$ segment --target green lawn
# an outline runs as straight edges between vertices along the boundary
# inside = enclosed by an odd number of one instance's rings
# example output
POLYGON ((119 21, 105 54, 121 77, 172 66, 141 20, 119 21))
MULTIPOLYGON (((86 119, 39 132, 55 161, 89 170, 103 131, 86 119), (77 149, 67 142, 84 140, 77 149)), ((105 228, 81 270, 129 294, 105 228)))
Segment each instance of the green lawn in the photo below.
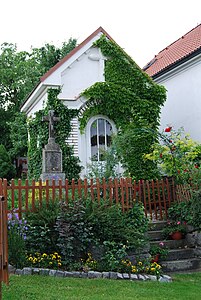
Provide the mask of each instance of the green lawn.
POLYGON ((189 300, 201 300, 201 273, 193 273, 191 274, 174 275, 172 283, 147 282, 131 281, 121 281, 102 279, 89 279, 63 278, 35 276, 16 276, 14 275, 10 276, 10 284, 8 287, 3 284, 3 300, 40 300, 38 299, 47 300, 61 300, 65 299, 74 300, 97 300, 101 299, 114 300, 121 300, 138 299, 142 300, 146 299, 153 300, 176 300, 180 299, 189 300))

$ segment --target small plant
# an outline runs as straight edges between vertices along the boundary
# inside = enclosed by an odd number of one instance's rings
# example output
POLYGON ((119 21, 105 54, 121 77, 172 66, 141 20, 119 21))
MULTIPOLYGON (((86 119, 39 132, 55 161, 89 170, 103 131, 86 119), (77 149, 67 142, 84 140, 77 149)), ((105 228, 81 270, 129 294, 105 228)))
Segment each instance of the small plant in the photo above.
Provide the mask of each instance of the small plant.
POLYGON ((29 229, 27 236, 26 243, 27 253, 34 253, 36 252, 43 253, 47 252, 52 253, 58 250, 56 245, 57 241, 57 233, 55 229, 56 219, 58 215, 59 210, 59 206, 57 201, 53 202, 55 203, 50 202, 46 207, 46 203, 42 202, 42 208, 36 208, 36 211, 27 213, 26 216, 27 222, 29 229))
POLYGON ((103 271, 117 271, 120 267, 121 261, 125 259, 127 255, 126 249, 127 249, 126 245, 125 245, 121 243, 115 243, 113 240, 112 242, 108 241, 104 241, 103 243, 104 249, 104 253, 102 258, 101 259, 100 264, 103 269, 103 271))
POLYGON ((82 259, 81 260, 82 266, 82 270, 85 272, 89 272, 87 271, 93 270, 93 271, 97 270, 97 260, 96 260, 93 258, 91 253, 89 252, 88 251, 86 260, 82 259))
POLYGON ((30 266, 34 267, 47 268, 57 269, 61 267, 62 263, 61 262, 61 256, 56 252, 50 254, 44 253, 42 254, 37 252, 33 255, 31 254, 27 256, 27 261, 28 261, 30 266))
POLYGON ((150 250, 149 252, 152 257, 153 258, 158 255, 159 255, 160 258, 166 258, 168 254, 168 249, 163 242, 161 242, 157 245, 151 245, 150 250))
POLYGON ((165 238, 169 238, 170 236, 176 232, 180 232, 183 235, 185 235, 187 230, 186 227, 186 222, 178 221, 169 221, 168 220, 167 225, 163 230, 163 234, 165 238))
POLYGON ((18 215, 14 210, 12 213, 8 214, 8 249, 9 263, 16 267, 16 268, 20 268, 23 267, 26 261, 26 241, 28 228, 27 226, 27 222, 24 218, 20 220, 18 215))

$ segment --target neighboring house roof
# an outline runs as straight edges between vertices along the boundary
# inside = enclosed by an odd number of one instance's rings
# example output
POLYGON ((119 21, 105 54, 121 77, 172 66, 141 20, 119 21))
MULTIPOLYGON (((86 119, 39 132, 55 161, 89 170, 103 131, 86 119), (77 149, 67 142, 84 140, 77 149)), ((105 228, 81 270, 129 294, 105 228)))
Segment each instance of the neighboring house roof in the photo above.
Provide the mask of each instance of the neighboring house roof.
POLYGON ((154 78, 158 77, 173 68, 187 60, 201 53, 201 23, 194 28, 176 41, 168 46, 157 54, 143 69, 146 73, 154 78))

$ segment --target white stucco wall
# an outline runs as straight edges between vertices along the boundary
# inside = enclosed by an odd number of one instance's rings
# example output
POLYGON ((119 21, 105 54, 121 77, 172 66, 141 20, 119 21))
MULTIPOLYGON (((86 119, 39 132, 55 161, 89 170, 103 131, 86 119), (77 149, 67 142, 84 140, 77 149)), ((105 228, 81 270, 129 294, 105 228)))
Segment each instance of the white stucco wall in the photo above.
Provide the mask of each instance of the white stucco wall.
POLYGON ((160 78, 155 80, 158 84, 164 85, 167 90, 167 99, 165 104, 161 111, 161 131, 168 125, 170 125, 177 129, 181 127, 184 127, 185 132, 190 134, 192 138, 196 140, 201 142, 201 59, 197 58, 180 67, 160 78))
POLYGON ((99 49, 93 47, 84 53, 68 67, 61 73, 61 81, 62 91, 58 98, 63 99, 74 99, 78 97, 81 92, 92 85, 96 82, 104 81, 104 60, 101 53, 99 49))

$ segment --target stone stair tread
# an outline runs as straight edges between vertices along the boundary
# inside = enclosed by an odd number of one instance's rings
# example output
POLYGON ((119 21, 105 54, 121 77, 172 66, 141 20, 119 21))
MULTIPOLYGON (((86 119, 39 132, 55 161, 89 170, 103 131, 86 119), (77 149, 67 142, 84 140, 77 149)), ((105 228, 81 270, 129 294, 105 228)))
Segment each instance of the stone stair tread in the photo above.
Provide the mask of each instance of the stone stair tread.
POLYGON ((166 272, 176 272, 184 270, 192 270, 192 269, 196 270, 200 268, 201 268, 201 259, 199 258, 190 258, 188 259, 184 259, 168 261, 162 261, 159 263, 163 266, 163 270, 166 272))

